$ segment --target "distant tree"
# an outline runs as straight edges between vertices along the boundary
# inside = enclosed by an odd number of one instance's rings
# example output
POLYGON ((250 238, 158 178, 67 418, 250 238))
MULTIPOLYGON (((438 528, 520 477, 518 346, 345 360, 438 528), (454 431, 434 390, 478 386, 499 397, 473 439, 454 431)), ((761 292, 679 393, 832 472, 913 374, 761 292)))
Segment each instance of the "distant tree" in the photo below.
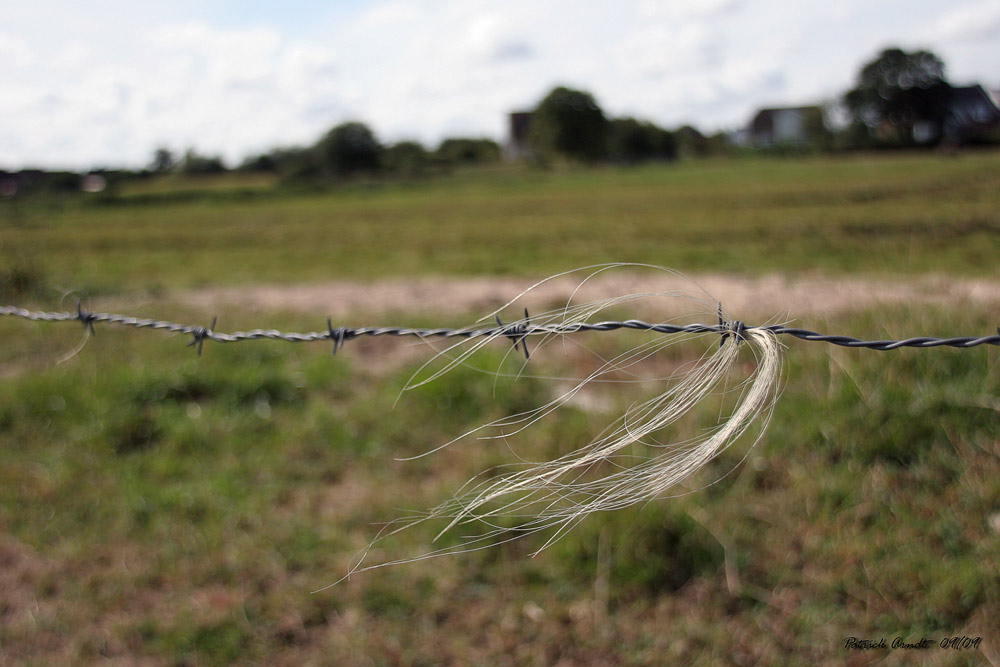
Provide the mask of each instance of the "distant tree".
POLYGON ((191 148, 186 151, 185 156, 180 165, 181 172, 187 174, 209 174, 222 173, 227 170, 220 156, 204 156, 197 153, 195 149, 191 148))
POLYGON ((611 119, 608 129, 608 156, 612 161, 625 164, 632 164, 653 160, 673 160, 676 156, 676 145, 673 134, 651 123, 639 121, 633 118, 611 119))
POLYGON ((440 164, 452 165, 486 163, 498 161, 501 156, 500 146, 493 140, 484 138, 479 139, 465 138, 447 138, 441 142, 435 152, 435 157, 440 164))
POLYGON ((287 183, 319 180, 322 171, 318 154, 316 147, 276 147, 265 153, 249 156, 239 165, 238 170, 245 172, 270 173, 278 175, 281 180, 287 183))
POLYGON ((68 193, 78 191, 81 183, 81 174, 68 171, 50 171, 32 168, 28 168, 13 172, 0 172, 0 196, 9 197, 42 193, 68 193))
POLYGON ((323 171, 318 151, 315 147, 305 148, 299 147, 277 148, 267 155, 276 164, 276 171, 281 181, 287 184, 297 184, 315 182, 319 180, 323 171))
POLYGON ((618 118, 610 121, 608 127, 608 157, 615 162, 627 164, 633 164, 651 159, 654 149, 651 134, 644 125, 634 118, 618 118))
POLYGON ((921 125, 940 128, 946 115, 951 88, 945 77, 945 65, 938 56, 928 51, 907 52, 893 46, 884 50, 873 60, 865 64, 859 72, 855 86, 844 95, 844 102, 856 124, 867 128, 869 136, 902 144, 911 144, 916 142, 914 131, 921 125))
POLYGON ((415 141, 401 141, 386 148, 383 155, 383 166, 388 172, 408 177, 419 176, 427 170, 430 164, 430 155, 423 145, 415 141))
POLYGON ((729 132, 723 131, 719 131, 705 138, 705 154, 712 156, 730 156, 734 154, 736 147, 729 132))
POLYGON ((678 147, 675 133, 661 127, 653 126, 651 133, 655 151, 654 158, 673 162, 678 156, 678 147))
POLYGON ((370 128, 361 122, 348 122, 332 128, 316 145, 316 149, 321 167, 326 172, 341 177, 349 176, 361 172, 375 172, 379 168, 383 149, 370 128))
POLYGON ((269 173, 277 171, 278 167, 278 162, 276 158, 277 151, 276 151, 249 156, 242 161, 237 169, 240 171, 248 172, 269 173))
POLYGON ((157 173, 165 173, 175 168, 176 164, 176 160, 172 152, 168 148, 160 146, 156 149, 149 167, 150 171, 157 173))
POLYGON ((607 151, 608 122, 593 96, 589 93, 557 86, 540 102, 535 111, 531 126, 531 144, 542 154, 557 154, 577 160, 591 162, 604 158, 607 151))
POLYGON ((695 157, 703 157, 709 154, 709 143, 707 138, 698 130, 690 125, 684 125, 675 131, 674 135, 676 140, 677 152, 680 157, 688 158, 695 157))

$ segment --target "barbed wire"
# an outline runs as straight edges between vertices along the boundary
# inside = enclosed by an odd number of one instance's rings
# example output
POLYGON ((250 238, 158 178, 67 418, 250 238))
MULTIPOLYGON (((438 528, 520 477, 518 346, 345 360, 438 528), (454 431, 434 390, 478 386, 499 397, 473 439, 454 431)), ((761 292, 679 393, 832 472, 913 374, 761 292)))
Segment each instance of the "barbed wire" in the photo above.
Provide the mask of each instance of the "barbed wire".
POLYGON ((256 329, 227 333, 215 331, 216 317, 208 327, 117 314, 88 312, 79 303, 76 312, 55 312, 33 311, 13 306, 0 306, 0 316, 10 316, 39 322, 80 322, 92 336, 96 322, 142 329, 160 330, 193 336, 188 346, 195 346, 200 356, 204 340, 225 343, 267 339, 297 343, 331 341, 334 355, 348 340, 366 336, 382 336, 432 338, 476 338, 502 335, 529 356, 526 337, 540 334, 569 334, 592 331, 604 332, 628 329, 668 334, 684 333, 721 335, 721 341, 732 335, 741 341, 746 330, 768 331, 776 335, 787 335, 811 342, 824 342, 839 346, 887 351, 907 347, 921 348, 940 347, 969 348, 982 345, 1000 346, 1000 326, 996 335, 942 338, 923 336, 897 340, 866 340, 840 335, 831 335, 776 324, 749 326, 738 320, 723 321, 720 311, 718 324, 687 324, 651 323, 640 320, 589 322, 567 322, 552 324, 532 324, 526 309, 524 320, 506 325, 497 317, 497 326, 484 328, 415 328, 390 326, 382 327, 334 327, 328 317, 326 330, 303 333, 281 331, 274 329, 256 329))

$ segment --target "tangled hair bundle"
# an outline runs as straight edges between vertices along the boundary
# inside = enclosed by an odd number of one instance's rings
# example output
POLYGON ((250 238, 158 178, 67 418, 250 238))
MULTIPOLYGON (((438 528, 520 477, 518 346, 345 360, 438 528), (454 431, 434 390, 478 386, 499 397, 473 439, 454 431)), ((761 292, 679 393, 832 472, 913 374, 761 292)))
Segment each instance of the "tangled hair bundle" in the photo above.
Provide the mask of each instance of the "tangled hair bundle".
MULTIPOLYGON (((572 378, 568 389, 539 407, 485 424, 419 456, 425 456, 468 437, 509 442, 531 435, 529 430, 578 398, 585 389, 601 383, 654 383, 657 394, 632 405, 589 443, 548 461, 524 461, 495 476, 477 475, 447 501, 427 511, 389 523, 350 567, 349 575, 378 567, 485 548, 543 531, 551 533, 534 553, 547 547, 592 513, 615 510, 684 492, 676 489, 756 425, 757 441, 771 415, 781 377, 781 346, 773 333, 757 328, 741 329, 738 334, 726 336, 686 332, 671 334, 644 332, 640 343, 607 359, 595 354, 596 367, 583 377, 572 378), (365 565, 371 547, 388 536, 415 525, 436 520, 444 524, 436 535, 464 529, 458 544, 409 558, 365 565), (641 368, 667 347, 697 337, 708 343, 701 358, 660 379, 643 377, 641 368), (702 404, 720 405, 716 422, 686 439, 660 441, 665 431, 702 404), (744 353, 753 356, 753 363, 737 363, 744 353), (733 370, 743 370, 744 377, 732 382, 733 370)), ((468 365, 477 351, 502 337, 531 346, 532 364, 553 341, 583 346, 565 333, 544 332, 547 325, 564 332, 569 324, 599 322, 612 309, 627 307, 629 313, 652 306, 657 313, 670 315, 662 323, 710 322, 721 310, 717 302, 690 280, 683 291, 633 293, 577 303, 598 276, 617 269, 662 271, 676 279, 681 275, 664 268, 635 264, 609 264, 563 273, 537 283, 480 321, 493 321, 510 305, 536 297, 556 281, 566 282, 574 273, 586 272, 563 307, 516 322, 489 336, 461 340, 438 353, 414 375, 406 389, 418 388, 460 365, 468 365), (520 339, 510 332, 528 332, 520 339)), ((507 356, 527 351, 528 347, 508 349, 507 356)), ((565 387, 567 378, 555 378, 565 387)), ((515 375, 524 373, 524 363, 515 375)))

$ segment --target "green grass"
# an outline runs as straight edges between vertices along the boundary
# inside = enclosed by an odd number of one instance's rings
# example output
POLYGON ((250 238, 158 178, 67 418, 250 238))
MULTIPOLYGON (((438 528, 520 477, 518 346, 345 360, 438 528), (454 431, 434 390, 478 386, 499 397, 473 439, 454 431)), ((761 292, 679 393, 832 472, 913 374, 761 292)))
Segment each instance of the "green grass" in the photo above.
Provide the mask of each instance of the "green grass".
POLYGON ((943 272, 976 276, 994 275, 1000 250, 1000 154, 982 153, 957 157, 891 156, 798 160, 694 162, 642 168, 547 172, 511 168, 416 184, 359 185, 324 194, 270 192, 255 182, 227 194, 213 181, 206 190, 153 200, 126 194, 104 203, 69 203, 51 210, 5 202, 0 214, 5 264, 31 267, 45 283, 97 293, 254 282, 295 282, 424 274, 544 275, 560 269, 609 261, 645 262, 693 271, 820 271, 870 274, 943 272))
MULTIPOLYGON (((697 477, 696 488, 735 468, 724 480, 689 495, 590 518, 537 558, 527 557, 544 539, 530 538, 488 550, 370 572, 314 594, 340 577, 385 521, 445 500, 474 473, 515 459, 501 441, 467 441, 412 462, 393 458, 416 455, 482 422, 539 404, 552 389, 542 380, 494 383, 492 376, 461 369, 393 402, 425 354, 386 361, 401 340, 351 344, 335 358, 327 348, 260 341, 232 346, 207 345, 201 358, 168 334, 103 327, 74 358, 55 363, 81 341, 77 327, 0 319, 0 663, 86 664, 109 660, 158 664, 657 664, 906 662, 915 656, 902 652, 847 653, 845 638, 984 636, 982 651, 930 650, 915 657, 937 664, 976 664, 998 651, 994 629, 1000 610, 1000 359, 997 348, 869 351, 788 340, 785 386, 768 431, 742 464, 747 445, 735 446, 697 477)), ((251 279, 282 282, 429 273, 547 273, 580 263, 626 258, 748 272, 795 268, 919 274, 936 271, 988 278, 996 276, 996 155, 970 155, 956 160, 901 158, 686 164, 673 169, 499 175, 311 196, 270 194, 249 205, 221 198, 156 205, 67 206, 44 220, 26 218, 3 227, 4 252, 43 259, 39 273, 20 265, 14 297, 51 305, 45 294, 67 284, 128 295, 148 289, 251 279), (775 245, 769 255, 737 232, 755 226, 775 245), (540 222, 580 230, 582 241, 556 239, 540 222), (441 243, 422 254, 407 245, 426 236, 441 243), (985 223, 967 234, 942 234, 975 219, 985 223), (791 232, 808 221, 822 240, 791 232), (498 225, 467 225, 477 211, 498 225), (731 265, 710 261, 711 253, 740 259, 731 265), (337 243, 333 220, 350 233, 337 243), (661 227, 671 243, 651 243, 661 227)), ((830 316, 815 328, 873 338, 887 331, 957 335, 994 330, 997 314, 942 304, 830 316)), ((551 458, 582 443, 605 426, 601 415, 569 409, 516 453, 551 458)), ((378 545, 375 560, 417 555, 434 547, 432 527, 418 527, 378 545)), ((563 372, 566 362, 555 344, 532 356, 531 372, 563 372)), ((283 329, 312 330, 311 314, 281 313, 283 329)), ((206 314, 164 303, 163 317, 202 322, 206 314)), ((712 339, 670 348, 677 359, 695 359, 712 339)), ((482 365, 497 364, 506 348, 486 349, 482 365)))
MULTIPOLYGON (((633 664, 720 659, 738 652, 753 660, 842 661, 845 637, 984 635, 1000 611, 997 515, 1000 511, 1000 357, 995 350, 904 350, 888 354, 790 341, 786 386, 769 430, 749 458, 724 480, 692 495, 591 518, 535 560, 527 557, 537 538, 463 556, 372 572, 318 594, 309 592, 335 581, 384 520, 443 501, 472 473, 512 458, 504 444, 469 441, 415 462, 393 461, 394 456, 415 454, 487 419, 523 408, 546 394, 540 380, 496 388, 490 375, 462 371, 391 403, 416 366, 409 364, 378 377, 365 370, 365 358, 273 343, 208 348, 202 358, 156 335, 103 328, 78 357, 65 364, 7 378, 0 388, 0 439, 4 450, 0 496, 6 615, 0 634, 0 655, 13 661, 73 656, 83 662, 124 655, 173 663, 334 659, 339 663, 445 661, 461 656, 491 664, 513 650, 524 660, 612 661, 633 664)), ((989 316, 945 309, 864 313, 830 322, 838 330, 862 333, 886 325, 948 334, 988 329, 989 316)), ((602 421, 571 410, 554 430, 517 453, 550 456, 572 430, 594 434, 602 421)), ((415 555, 431 547, 429 526, 384 543, 377 558, 415 555)), ((728 453, 698 478, 702 485, 740 462, 746 446, 728 453)), ((31 330, 48 335, 52 326, 1 321, 4 340, 31 330)), ((540 370, 560 361, 542 353, 531 362, 540 370)), ((484 364, 498 362, 502 349, 488 351, 484 364)), ((937 652, 935 660, 975 657, 937 652)), ((71 346, 76 336, 50 332, 71 346)), ((681 350, 693 358, 701 343, 681 350)))

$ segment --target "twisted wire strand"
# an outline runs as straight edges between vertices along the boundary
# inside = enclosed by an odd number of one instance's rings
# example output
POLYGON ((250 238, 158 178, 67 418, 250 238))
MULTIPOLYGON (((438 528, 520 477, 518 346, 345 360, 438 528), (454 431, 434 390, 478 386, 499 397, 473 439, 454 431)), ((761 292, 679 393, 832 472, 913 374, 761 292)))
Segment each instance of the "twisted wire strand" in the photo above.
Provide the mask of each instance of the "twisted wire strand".
POLYGON ((80 309, 76 312, 55 312, 33 311, 13 306, 0 306, 0 315, 44 322, 80 322, 93 333, 93 323, 106 323, 142 329, 153 329, 194 336, 193 344, 206 340, 225 343, 264 339, 297 343, 323 341, 342 342, 364 336, 409 336, 421 338, 476 338, 503 335, 515 342, 531 335, 568 334, 592 331, 605 332, 624 329, 641 330, 667 334, 682 333, 701 333, 741 337, 746 330, 767 331, 776 335, 788 335, 810 342, 824 342, 840 346, 888 351, 906 347, 924 348, 941 347, 969 348, 982 345, 1000 346, 1000 326, 996 335, 942 338, 923 336, 897 340, 865 340, 847 336, 823 334, 805 329, 778 325, 749 326, 737 321, 714 324, 686 324, 651 323, 640 320, 530 324, 527 320, 485 328, 413 328, 392 326, 374 327, 340 327, 304 333, 282 331, 275 329, 256 329, 227 333, 215 331, 214 327, 206 327, 112 313, 93 313, 80 309))

